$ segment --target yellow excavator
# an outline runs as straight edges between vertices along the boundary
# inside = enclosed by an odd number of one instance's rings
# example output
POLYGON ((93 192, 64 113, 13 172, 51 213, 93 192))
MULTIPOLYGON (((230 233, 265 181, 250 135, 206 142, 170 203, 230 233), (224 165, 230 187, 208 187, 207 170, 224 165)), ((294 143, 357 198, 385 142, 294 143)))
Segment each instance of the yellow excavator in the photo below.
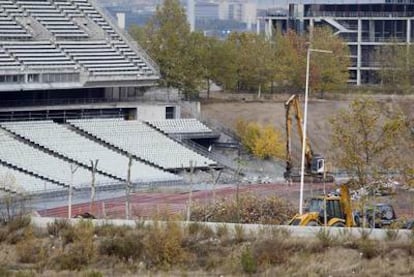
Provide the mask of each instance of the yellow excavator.
POLYGON ((288 225, 305 226, 324 226, 326 222, 326 226, 339 227, 349 227, 358 226, 357 222, 355 222, 352 210, 351 200, 348 185, 346 184, 340 185, 339 195, 325 195, 311 198, 307 206, 305 213, 295 215, 288 223, 288 225))
MULTIPOLYGON (((302 145, 304 134, 302 124, 302 111, 301 109, 298 95, 292 95, 285 104, 286 124, 286 170, 284 174, 285 179, 292 182, 299 182, 301 176, 297 168, 294 168, 292 158, 291 134, 292 130, 292 118, 291 114, 293 109, 294 111, 297 125, 297 129, 300 139, 302 145)), ((306 137, 305 146, 305 174, 304 176, 305 182, 334 182, 334 176, 326 172, 326 165, 324 157, 318 154, 314 154, 308 137, 306 137)))

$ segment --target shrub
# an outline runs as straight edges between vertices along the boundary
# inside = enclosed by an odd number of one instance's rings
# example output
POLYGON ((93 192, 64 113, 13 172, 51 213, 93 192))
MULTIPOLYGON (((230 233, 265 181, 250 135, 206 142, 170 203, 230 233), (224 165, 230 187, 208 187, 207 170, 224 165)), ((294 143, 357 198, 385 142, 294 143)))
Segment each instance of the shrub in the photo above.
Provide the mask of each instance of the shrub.
POLYGON ((148 267, 155 267, 159 266, 168 268, 172 265, 176 265, 184 261, 186 253, 182 246, 183 238, 183 233, 180 226, 174 222, 167 222, 166 226, 161 226, 159 223, 155 222, 154 225, 149 228, 144 239, 145 251, 145 256, 148 267))
POLYGON ((47 231, 49 235, 52 235, 56 237, 61 235, 63 231, 71 228, 71 226, 68 221, 67 219, 55 219, 54 222, 50 223, 47 223, 47 231))
POLYGON ((246 247, 241 254, 240 260, 242 268, 245 273, 251 274, 256 273, 257 269, 257 265, 256 261, 253 256, 251 251, 250 248, 246 247))
POLYGON ((22 216, 18 216, 13 218, 7 223, 8 231, 10 233, 26 228, 27 227, 28 227, 31 221, 30 217, 22 216))
POLYGON ((361 253, 363 258, 370 259, 377 257, 380 253, 377 243, 372 240, 366 239, 368 240, 361 240, 357 241, 357 248, 361 253))
POLYGON ((214 231, 207 225, 201 223, 193 222, 188 225, 187 231, 190 239, 198 240, 202 239, 206 239, 214 237, 214 231))
POLYGON ((257 157, 263 159, 268 159, 274 157, 284 157, 285 150, 283 141, 281 139, 281 132, 272 126, 268 125, 263 127, 256 123, 252 122, 248 123, 240 119, 236 124, 236 129, 237 133, 241 139, 243 146, 251 153, 257 157))
POLYGON ((5 268, 4 268, 3 264, 1 267, 0 265, 0 276, 5 277, 12 277, 13 275, 13 273, 9 270, 5 268))
POLYGON ((54 260, 56 267, 62 270, 79 270, 84 267, 88 265, 92 260, 95 254, 96 249, 93 241, 94 235, 94 227, 90 221, 80 221, 77 225, 71 228, 66 229, 62 237, 66 244, 70 244, 68 246, 69 250, 61 255, 55 258, 54 260))
POLYGON ((124 226, 118 226, 110 224, 102 224, 104 225, 96 226, 95 229, 95 234, 98 234, 96 235, 106 237, 125 236, 130 230, 134 229, 132 227, 123 225, 124 226))
POLYGON ((199 203, 195 203, 192 208, 191 220, 196 221, 202 221, 206 218, 210 221, 214 222, 245 223, 270 224, 283 224, 292 217, 295 213, 293 206, 287 201, 276 196, 259 196, 252 194, 248 194, 244 193, 239 196, 239 202, 235 197, 225 198, 217 201, 213 204, 207 205, 200 205, 199 203))
POLYGON ((101 272, 92 270, 93 271, 89 271, 83 274, 83 277, 102 277, 104 276, 101 272))
POLYGON ((42 242, 38 239, 32 238, 28 238, 30 239, 20 241, 16 246, 16 250, 17 256, 19 261, 23 263, 36 263, 45 258, 45 251, 42 245, 42 242))
POLYGON ((60 235, 62 240, 63 246, 74 242, 76 238, 75 228, 73 226, 69 225, 64 229, 63 228, 60 232, 60 235))
POLYGON ((2 227, 0 227, 0 243, 1 243, 7 240, 8 234, 9 233, 7 229, 8 228, 2 227))
POLYGON ((226 223, 221 224, 217 225, 216 230, 216 234, 219 238, 224 239, 228 239, 229 233, 228 227, 226 223))
POLYGON ((130 232, 121 237, 115 237, 104 239, 99 246, 99 253, 104 255, 116 257, 125 262, 131 260, 135 261, 139 259, 142 255, 144 246, 142 241, 144 236, 136 232, 130 232))
POLYGON ((14 277, 34 277, 36 276, 35 272, 31 271, 26 271, 26 270, 24 271, 20 271, 14 274, 14 277))
POLYGON ((54 259, 55 265, 58 270, 69 270, 73 271, 76 270, 80 270, 88 265, 88 261, 86 257, 77 253, 77 249, 76 248, 72 250, 71 250, 67 253, 62 253, 64 254, 58 256, 54 259))
POLYGON ((285 252, 285 249, 280 240, 266 240, 262 241, 259 241, 254 244, 253 248, 253 252, 256 259, 258 265, 266 265, 270 264, 273 265, 278 264, 282 264, 286 262, 288 257, 288 252, 285 252))
POLYGON ((238 224, 234 226, 235 236, 234 234, 235 241, 239 243, 244 241, 245 239, 245 231, 243 226, 244 225, 238 224))
POLYGON ((329 247, 333 245, 335 241, 335 237, 331 235, 330 231, 328 229, 322 228, 317 232, 316 236, 321 244, 322 247, 325 248, 329 247))
POLYGON ((384 238, 388 241, 394 241, 398 239, 399 235, 399 230, 397 229, 387 228, 385 231, 386 237, 384 238))

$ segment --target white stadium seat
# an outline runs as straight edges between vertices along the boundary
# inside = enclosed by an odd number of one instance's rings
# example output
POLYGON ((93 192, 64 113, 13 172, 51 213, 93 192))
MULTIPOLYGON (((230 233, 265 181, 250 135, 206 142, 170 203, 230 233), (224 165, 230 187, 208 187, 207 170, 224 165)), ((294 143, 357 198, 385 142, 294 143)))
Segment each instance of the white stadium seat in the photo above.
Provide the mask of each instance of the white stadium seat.
MULTIPOLYGON (((58 124, 51 121, 29 121, 25 122, 18 122, 2 123, 1 125, 8 130, 30 141, 48 149, 90 167, 90 162, 98 160, 98 164, 97 169, 115 177, 126 180, 129 160, 127 156, 112 150, 71 130, 67 125, 58 124)), ((145 164, 134 159, 131 168, 131 182, 149 182, 172 181, 181 180, 178 176, 145 164)))
POLYGON ((206 167, 217 164, 216 162, 201 155, 195 152, 142 122, 135 120, 109 119, 94 119, 90 120, 71 120, 70 123, 82 130, 106 142, 132 154, 142 159, 166 169, 171 169, 188 168, 191 160, 194 167, 206 167))

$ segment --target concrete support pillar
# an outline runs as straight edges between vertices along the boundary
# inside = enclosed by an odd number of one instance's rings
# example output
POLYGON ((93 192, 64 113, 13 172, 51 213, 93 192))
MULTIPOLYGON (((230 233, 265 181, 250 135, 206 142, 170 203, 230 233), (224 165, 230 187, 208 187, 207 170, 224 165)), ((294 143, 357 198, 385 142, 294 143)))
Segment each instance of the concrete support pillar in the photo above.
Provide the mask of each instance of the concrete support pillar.
POLYGON ((410 44, 411 42, 411 19, 407 19, 407 27, 406 40, 407 44, 410 44))
POLYGON ((369 40, 370 42, 374 42, 375 40, 375 21, 371 20, 369 22, 369 40))
POLYGON ((356 71, 357 84, 358 86, 361 85, 361 69, 362 53, 361 49, 362 37, 362 20, 360 19, 358 19, 358 23, 357 42, 357 73, 356 71))
POLYGON ((308 30, 309 32, 310 42, 312 42, 313 38, 314 21, 314 20, 315 19, 311 18, 309 20, 309 30, 308 30))
POLYGON ((267 39, 270 39, 272 36, 272 19, 268 18, 270 19, 265 20, 265 27, 264 25, 265 31, 265 35, 267 39))

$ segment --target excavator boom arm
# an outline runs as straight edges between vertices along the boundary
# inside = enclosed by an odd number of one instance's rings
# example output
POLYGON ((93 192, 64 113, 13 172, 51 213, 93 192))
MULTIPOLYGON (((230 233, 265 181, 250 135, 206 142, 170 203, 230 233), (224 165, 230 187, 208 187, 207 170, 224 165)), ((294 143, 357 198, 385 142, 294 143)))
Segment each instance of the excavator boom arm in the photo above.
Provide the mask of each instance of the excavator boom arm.
MULTIPOLYGON (((286 160, 287 164, 286 165, 286 171, 289 173, 293 166, 292 162, 291 145, 291 138, 292 120, 291 116, 292 108, 294 109, 297 126, 297 130, 300 138, 301 144, 302 145, 303 138, 304 136, 302 118, 302 111, 300 106, 299 97, 298 95, 292 95, 285 104, 286 116, 286 151, 287 155, 286 160)), ((305 146, 305 150, 306 168, 310 170, 313 153, 308 137, 306 137, 305 146)))

